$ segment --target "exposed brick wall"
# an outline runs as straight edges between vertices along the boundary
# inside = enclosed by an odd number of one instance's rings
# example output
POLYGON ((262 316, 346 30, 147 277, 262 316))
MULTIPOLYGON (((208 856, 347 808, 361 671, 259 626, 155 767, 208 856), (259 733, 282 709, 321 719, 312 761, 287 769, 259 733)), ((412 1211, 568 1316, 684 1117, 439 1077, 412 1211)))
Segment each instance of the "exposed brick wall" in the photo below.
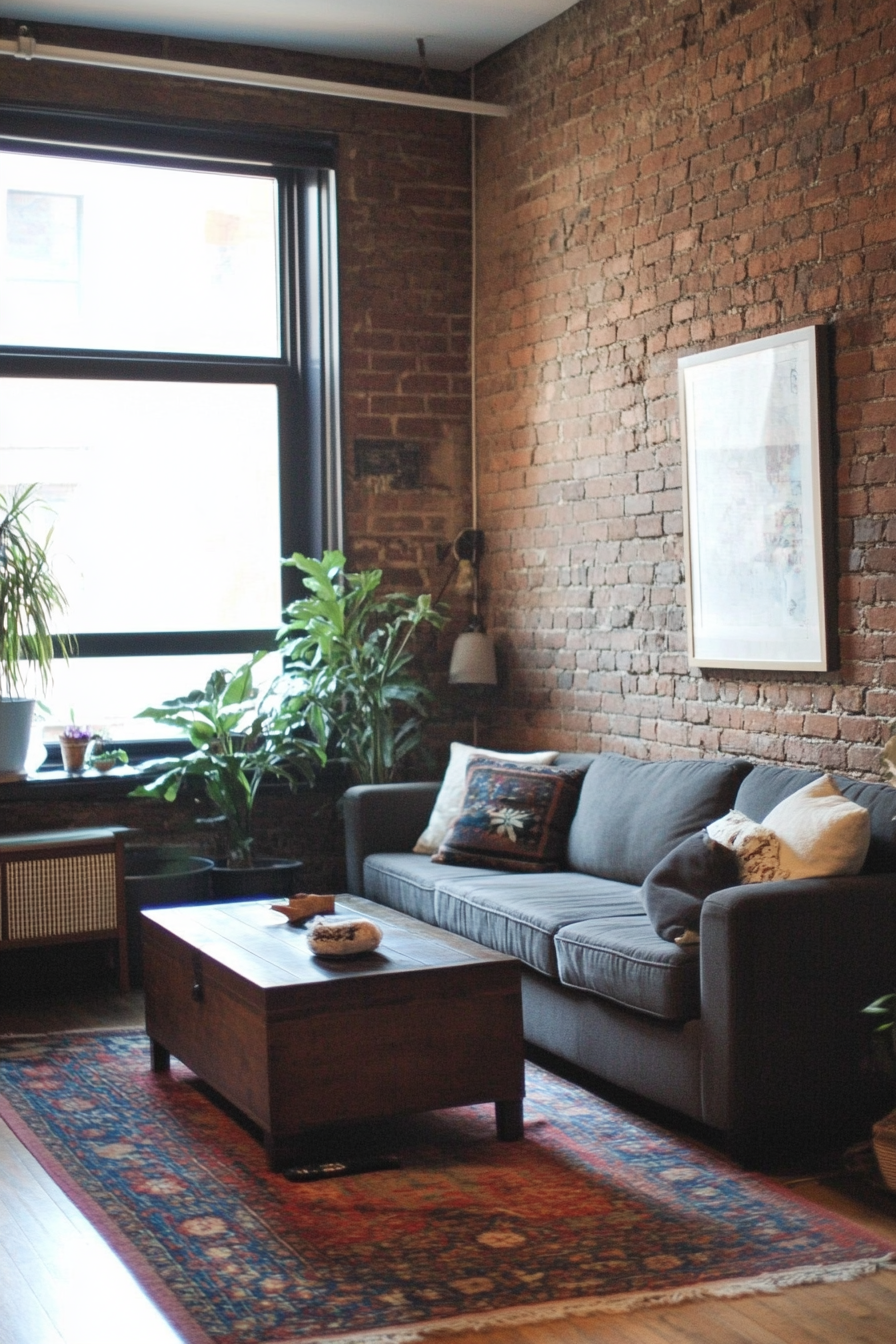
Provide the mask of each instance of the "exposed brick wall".
POLYGON ((347 532, 355 562, 383 565, 395 587, 439 586, 435 544, 451 540, 469 520, 470 391, 469 374, 470 236, 469 147, 467 118, 453 117, 399 137, 392 128, 368 135, 363 144, 348 146, 341 160, 341 279, 343 298, 344 405, 347 478, 347 532), (397 440, 419 447, 420 488, 391 488, 390 477, 360 476, 354 448, 358 440, 397 440))
MULTIPOLYGON (((196 825, 196 818, 210 815, 214 810, 200 792, 186 784, 175 803, 128 797, 120 786, 102 788, 86 777, 79 784, 43 786, 39 800, 24 796, 33 786, 7 786, 0 796, 0 832, 7 835, 43 830, 119 826, 129 827, 126 844, 188 847, 193 853, 221 859, 217 828, 196 825)), ((263 788, 256 803, 254 818, 255 850, 260 856, 303 858, 303 883, 309 891, 340 891, 345 889, 344 831, 337 790, 324 785, 313 790, 303 789, 293 794, 278 788, 263 788)))
POLYGON ((488 618, 498 633, 506 669, 505 707, 490 729, 490 742, 612 749, 648 757, 736 752, 767 760, 819 765, 873 776, 886 723, 896 715, 896 118, 896 13, 888 0, 587 0, 487 62, 477 75, 477 96, 513 104, 513 116, 478 126, 480 520, 487 533, 488 618), (687 669, 676 360, 678 356, 819 321, 834 328, 841 669, 825 674, 704 675, 687 669))

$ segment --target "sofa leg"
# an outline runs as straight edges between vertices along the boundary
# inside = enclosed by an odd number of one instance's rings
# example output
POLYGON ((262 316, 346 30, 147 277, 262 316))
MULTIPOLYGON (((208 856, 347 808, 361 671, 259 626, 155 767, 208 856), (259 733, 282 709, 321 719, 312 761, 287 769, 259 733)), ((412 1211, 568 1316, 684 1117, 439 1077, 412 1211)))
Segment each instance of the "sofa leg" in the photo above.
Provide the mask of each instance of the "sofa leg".
POLYGON ((516 1141, 523 1138, 523 1100, 495 1101, 496 1126, 498 1139, 504 1141, 516 1141))

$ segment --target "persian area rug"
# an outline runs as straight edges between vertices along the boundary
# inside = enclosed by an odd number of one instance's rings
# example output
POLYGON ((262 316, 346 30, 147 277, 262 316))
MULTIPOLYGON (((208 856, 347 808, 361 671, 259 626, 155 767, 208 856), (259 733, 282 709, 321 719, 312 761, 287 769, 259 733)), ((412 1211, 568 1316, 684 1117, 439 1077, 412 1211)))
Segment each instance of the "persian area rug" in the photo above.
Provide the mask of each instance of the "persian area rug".
POLYGON ((370 1148, 399 1155, 402 1168, 300 1185, 267 1170, 262 1146, 252 1128, 176 1062, 169 1076, 150 1073, 147 1037, 134 1030, 0 1039, 0 1113, 40 1162, 103 1233, 186 1338, 200 1344, 310 1344, 323 1338, 401 1344, 436 1331, 480 1329, 686 1301, 709 1295, 730 1297, 814 1282, 852 1279, 889 1263, 892 1249, 858 1227, 815 1208, 533 1066, 529 1068, 524 1141, 504 1144, 495 1139, 492 1106, 462 1108, 354 1130, 370 1148))

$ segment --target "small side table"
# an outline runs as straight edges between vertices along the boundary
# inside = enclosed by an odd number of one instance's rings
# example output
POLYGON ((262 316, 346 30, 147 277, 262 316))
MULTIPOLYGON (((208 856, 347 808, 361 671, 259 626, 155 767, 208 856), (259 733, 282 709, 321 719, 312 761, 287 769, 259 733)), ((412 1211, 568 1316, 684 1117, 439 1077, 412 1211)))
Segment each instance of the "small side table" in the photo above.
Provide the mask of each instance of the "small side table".
POLYGON ((106 941, 116 946, 119 987, 122 993, 129 988, 124 887, 124 840, 128 827, 16 834, 0 837, 0 953, 22 948, 85 941, 106 941))

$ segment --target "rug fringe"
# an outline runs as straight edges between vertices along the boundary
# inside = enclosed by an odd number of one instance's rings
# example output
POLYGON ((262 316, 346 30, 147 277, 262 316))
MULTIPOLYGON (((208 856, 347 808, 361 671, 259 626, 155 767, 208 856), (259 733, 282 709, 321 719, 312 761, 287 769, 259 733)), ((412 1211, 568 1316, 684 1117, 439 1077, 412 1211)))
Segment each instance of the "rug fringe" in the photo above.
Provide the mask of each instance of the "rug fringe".
POLYGON ((666 1291, 634 1293, 612 1297, 584 1298, 516 1308, 509 1308, 395 1328, 284 1340, 281 1344, 411 1344, 441 1333, 460 1333, 538 1324, 562 1319, 603 1314, 623 1314, 651 1308, 672 1306, 712 1298, 733 1298, 762 1294, 773 1294, 787 1288, 823 1283, 844 1283, 884 1270, 896 1271, 896 1252, 884 1256, 823 1266, 804 1266, 738 1280, 727 1280, 666 1291))

